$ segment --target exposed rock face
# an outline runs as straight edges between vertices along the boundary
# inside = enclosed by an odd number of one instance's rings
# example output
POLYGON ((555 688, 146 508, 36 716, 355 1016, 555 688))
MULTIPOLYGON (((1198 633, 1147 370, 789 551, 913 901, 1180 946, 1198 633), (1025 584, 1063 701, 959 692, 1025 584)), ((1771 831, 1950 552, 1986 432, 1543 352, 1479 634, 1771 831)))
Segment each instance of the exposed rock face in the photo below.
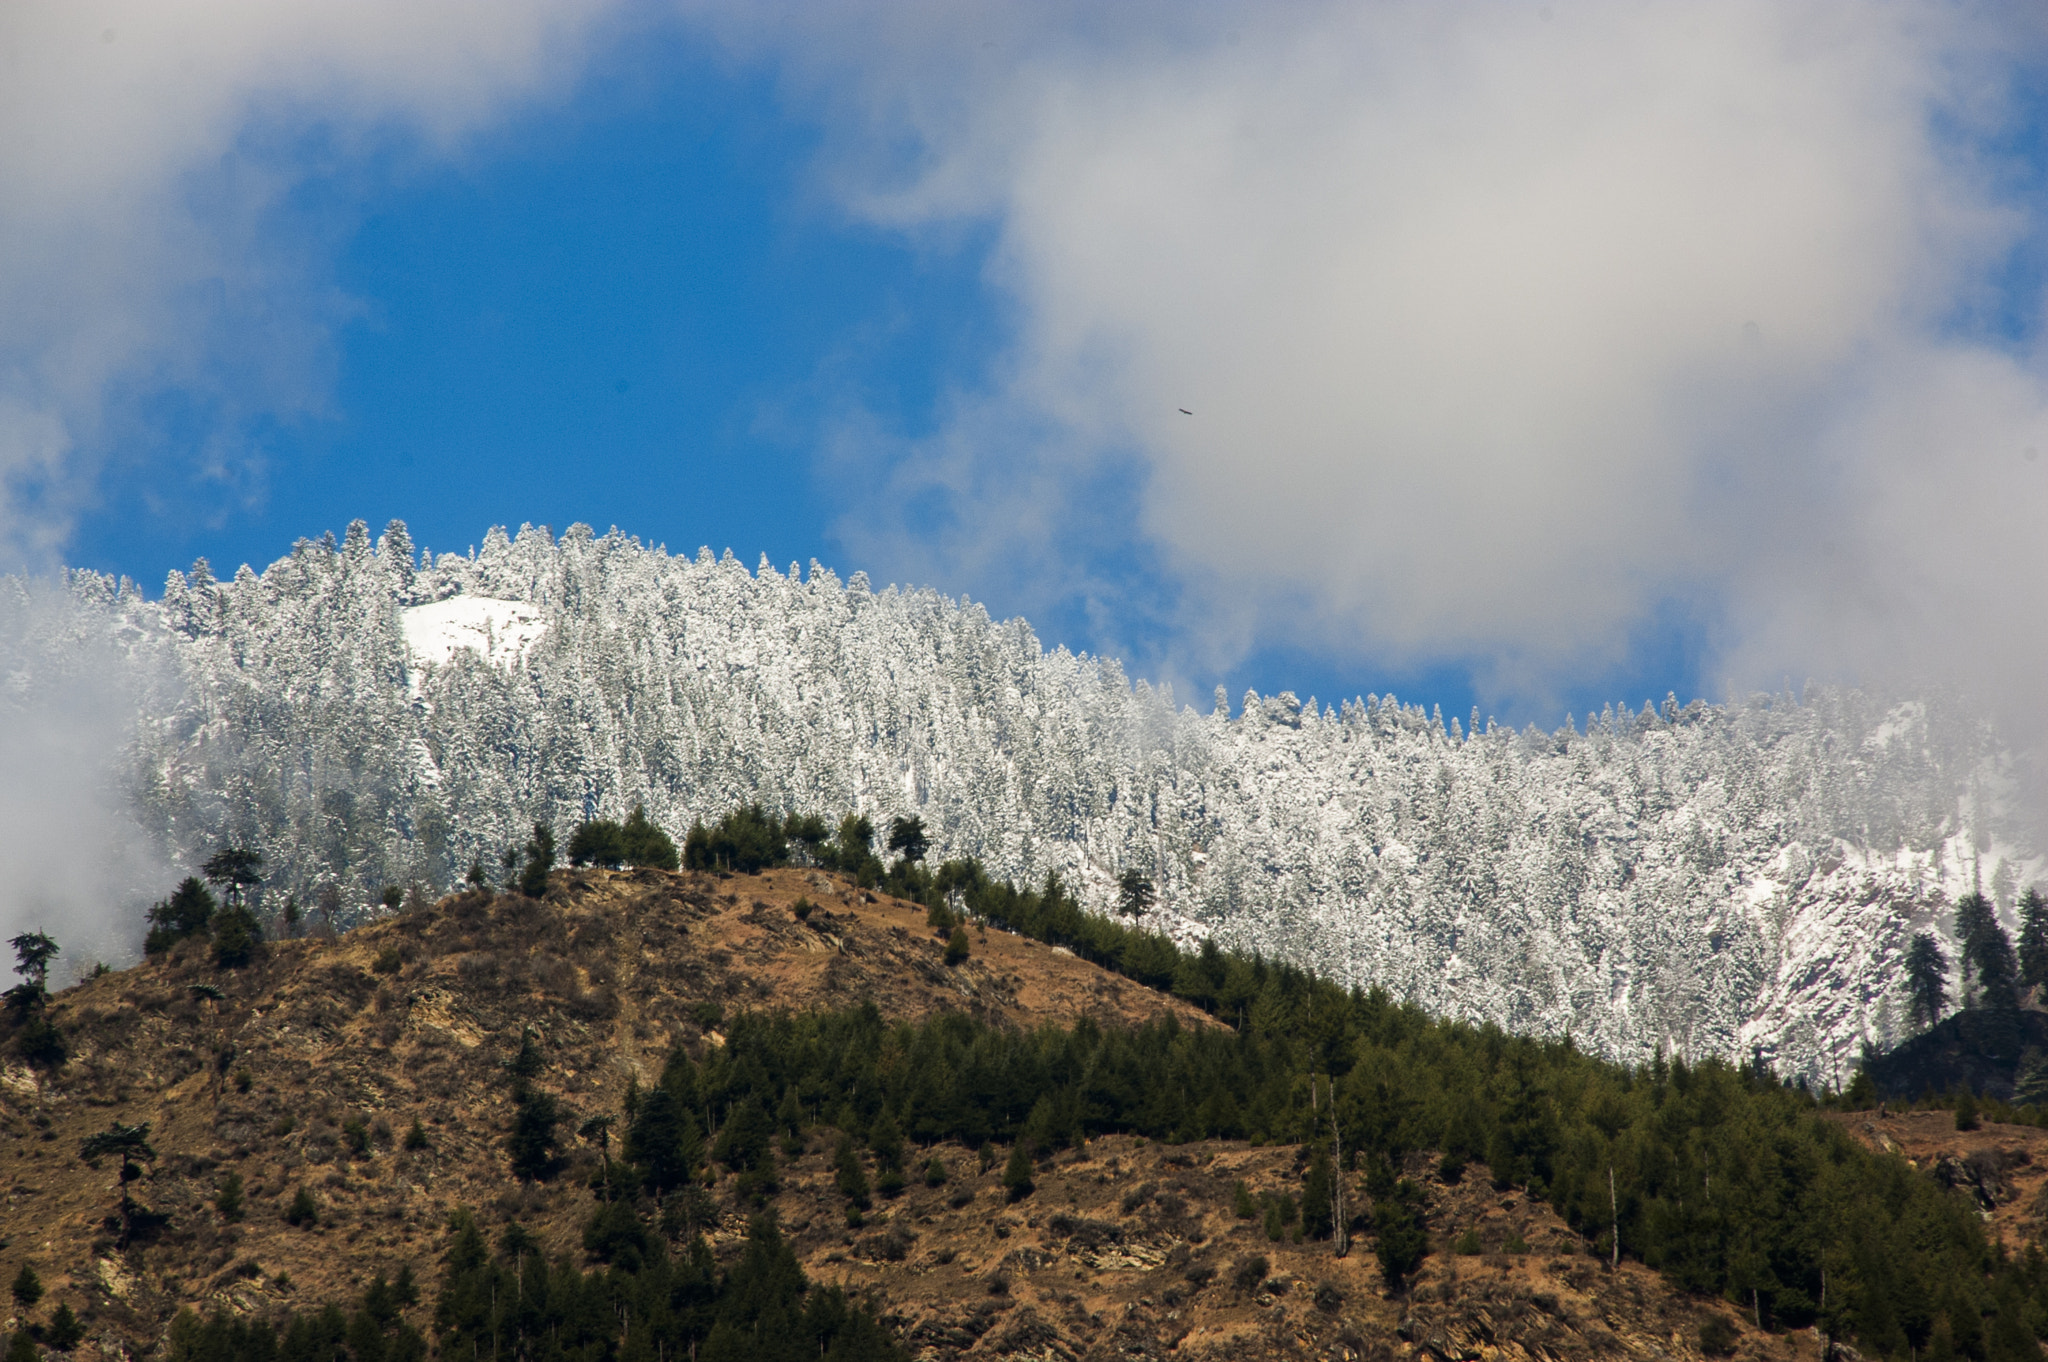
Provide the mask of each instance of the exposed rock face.
POLYGON ((492 532, 478 553, 422 561, 396 522, 376 544, 359 524, 341 544, 306 543, 262 573, 172 575, 160 603, 80 573, 67 617, 37 617, 0 708, 31 706, 87 646, 149 676, 132 750, 137 818, 191 864, 228 838, 257 842, 273 856, 272 896, 331 897, 347 921, 389 884, 445 886, 546 818, 557 825, 642 804, 674 832, 750 799, 810 813, 921 814, 936 856, 974 854, 998 877, 1031 882, 1054 870, 1098 909, 1114 904, 1116 874, 1136 866, 1158 879, 1156 926, 1298 960, 1345 981, 1377 984, 1439 1012, 1555 1035, 1628 1062, 1664 1053, 1769 1060, 1782 1072, 1833 1084, 1850 1072, 1865 1040, 1883 1049, 1905 1033, 1899 962, 1913 931, 1948 934, 1952 899, 1979 883, 2006 908, 2044 864, 2007 805, 2008 763, 1990 733, 1951 704, 1882 702, 1850 691, 1606 712, 1551 734, 1462 725, 1377 696, 1331 708, 1284 693, 1198 714, 1104 660, 1043 651, 1028 627, 925 592, 873 591, 865 579, 669 557, 619 535, 492 532))

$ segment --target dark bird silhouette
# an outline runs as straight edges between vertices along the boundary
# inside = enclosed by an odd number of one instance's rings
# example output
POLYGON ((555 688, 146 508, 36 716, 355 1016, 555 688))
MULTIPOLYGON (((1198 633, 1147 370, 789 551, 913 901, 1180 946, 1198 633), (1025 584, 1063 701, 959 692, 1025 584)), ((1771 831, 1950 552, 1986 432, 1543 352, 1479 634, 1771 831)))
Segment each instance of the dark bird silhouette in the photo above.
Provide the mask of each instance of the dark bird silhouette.
POLYGON ((1184 415, 1192 415, 1192 412, 1184 408, 1177 409, 1184 415))

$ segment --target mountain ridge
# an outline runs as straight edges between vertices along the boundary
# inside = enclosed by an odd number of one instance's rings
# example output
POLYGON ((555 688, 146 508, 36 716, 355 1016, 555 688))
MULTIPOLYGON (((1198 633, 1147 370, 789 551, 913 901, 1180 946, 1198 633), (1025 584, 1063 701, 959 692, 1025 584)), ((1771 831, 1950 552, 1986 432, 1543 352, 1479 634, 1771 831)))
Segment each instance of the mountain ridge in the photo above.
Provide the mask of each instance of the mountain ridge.
MULTIPOLYGON (((950 965, 921 908, 811 870, 748 876, 582 869, 556 872, 543 899, 466 893, 346 932, 272 943, 244 970, 216 968, 203 937, 53 995, 48 1010, 73 1052, 55 1072, 0 1069, 0 1254, 36 1268, 50 1299, 86 1319, 90 1345, 123 1356, 163 1355, 181 1309, 246 1323, 350 1300, 403 1267, 425 1288, 410 1325, 429 1330, 462 1224, 571 1264, 591 1254, 595 1192, 621 1145, 568 1140, 556 1177, 515 1183, 505 1170, 525 1089, 561 1103, 564 1131, 655 1089, 670 1059, 722 1049, 739 1010, 871 1005, 888 1024, 966 1012, 1013 1032, 1085 1016, 1106 1029, 1158 1023, 1225 1030, 1205 1014, 1058 950, 993 928, 975 933, 969 958, 950 965), (115 1170, 79 1161, 80 1144, 111 1121, 142 1127, 156 1154, 132 1185, 136 1200, 169 1221, 124 1249, 116 1240, 115 1170)), ((1611 1269, 1542 1199, 1411 1150, 1403 1161, 1428 1209, 1431 1252, 1405 1291, 1387 1289, 1365 1232, 1347 1255, 1272 1222, 1301 1187, 1311 1151, 1303 1145, 1104 1134, 1042 1158, 1028 1199, 1009 1194, 1001 1164, 948 1140, 918 1150, 946 1167, 879 1196, 863 1223, 851 1223, 829 1119, 781 1148, 768 1201, 810 1279, 874 1300, 895 1333, 923 1359, 1178 1356, 1187 1358, 1446 1357, 1485 1347, 1516 1357, 1573 1359, 1649 1350, 1695 1356, 1703 1327, 1749 1358, 1808 1356, 1805 1333, 1754 1331, 1728 1303, 1690 1297, 1638 1262, 1611 1269)), ((747 1250, 746 1177, 727 1175, 701 1216, 711 1259, 730 1271, 747 1250)))
MULTIPOLYGON (((1470 732, 1376 695, 1331 709, 1284 693, 1201 715, 1107 661, 1042 649, 1027 625, 925 592, 875 591, 864 576, 670 557, 618 534, 493 531, 472 555, 419 556, 397 521, 375 543, 359 521, 342 541, 307 541, 263 572, 171 574, 161 601, 91 573, 71 576, 67 611, 43 629, 45 659, 94 643, 125 658, 141 697, 126 760, 137 820, 188 863, 226 840, 268 848, 280 891, 329 898, 344 922, 368 912, 384 883, 450 886, 471 859, 521 839, 536 817, 563 824, 641 804, 674 831, 751 799, 802 812, 923 816, 937 856, 971 855, 1012 881, 1057 873, 1098 911, 1113 905, 1116 874, 1138 867, 1159 884, 1156 928, 1301 962, 1344 981, 1379 985, 1441 1013, 1561 1036, 1632 1063, 1663 1053, 1754 1058, 1822 1084, 1844 1079, 1866 1043, 1886 1047, 1906 1033, 1897 965, 1914 931, 1947 935, 1952 898, 1983 883, 2004 909, 2044 865, 2024 825, 2003 811, 2010 761, 1989 732, 1954 701, 1887 702, 1852 691, 1605 713, 1578 729, 1470 732), (483 618, 484 647, 422 647, 417 612, 460 598, 518 608, 517 639, 483 618)), ((54 663, 20 668, 30 697, 54 663)))

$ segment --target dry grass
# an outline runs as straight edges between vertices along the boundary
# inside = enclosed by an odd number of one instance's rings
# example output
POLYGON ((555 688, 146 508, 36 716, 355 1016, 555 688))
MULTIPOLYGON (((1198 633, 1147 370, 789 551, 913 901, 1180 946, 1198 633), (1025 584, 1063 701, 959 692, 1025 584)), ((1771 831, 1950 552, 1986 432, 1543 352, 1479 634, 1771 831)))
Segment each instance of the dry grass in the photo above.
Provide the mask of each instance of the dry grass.
MULTIPOLYGON (((978 935, 967 963, 950 969, 922 911, 805 870, 739 878, 582 870, 559 875, 545 902, 470 894, 333 939, 279 943, 252 969, 222 980, 197 950, 68 989, 53 1006, 76 1057, 48 1084, 16 1068, 0 1084, 0 1273, 31 1260, 50 1289, 38 1317, 68 1300, 107 1341, 145 1348, 181 1304, 265 1311, 355 1296, 374 1273, 408 1262, 431 1283, 452 1209, 475 1207, 490 1234, 516 1218, 554 1252, 578 1258, 593 1151, 572 1149, 572 1171, 545 1187, 508 1184, 502 1142, 511 1110, 502 1064, 531 1026, 550 1066, 541 1079, 573 1114, 616 1110, 628 1079, 652 1080, 670 1047, 720 1044, 708 1021, 739 1006, 842 1007, 870 998, 893 1018, 960 1010, 1008 1026, 1090 1017, 1124 1025, 1171 1013, 1187 1025, 1216 1025, 1200 1012, 1036 943, 995 931, 978 935), (155 1242, 121 1256, 103 1225, 115 1197, 112 1170, 79 1163, 78 1141, 114 1120, 149 1122, 161 1157, 138 1191, 172 1221, 155 1242), (245 1218, 227 1224, 212 1203, 228 1172, 244 1178, 245 1218), (302 1186, 317 1202, 317 1220, 294 1227, 284 1213, 302 1186), (202 1009, 189 991, 199 980, 220 981, 227 1000, 202 1009), (818 905, 804 922, 791 909, 800 896, 818 905), (428 1147, 403 1147, 416 1120, 428 1147)), ((891 1319, 923 1356, 1161 1356, 1231 1358, 1407 1354, 1429 1342, 1516 1351, 1521 1336, 1559 1358, 1656 1349, 1681 1356, 1702 1311, 1630 1267, 1614 1278, 1583 1257, 1544 1209, 1491 1191, 1477 1168, 1456 1188, 1431 1183, 1432 1223, 1444 1243, 1471 1226, 1490 1250, 1481 1258, 1432 1257, 1411 1300, 1388 1300, 1367 1241, 1339 1261, 1325 1245, 1268 1242, 1262 1224, 1232 1214, 1233 1183, 1273 1192, 1300 1185, 1299 1150, 1108 1139, 1051 1163, 1031 1197, 1013 1205, 970 1149, 914 1151, 910 1186, 850 1231, 829 1165, 837 1132, 819 1129, 785 1169, 777 1210, 811 1274, 880 1296, 891 1319), (920 1170, 935 1151, 951 1172, 943 1186, 925 1186, 920 1170), (1497 1253, 1511 1231, 1537 1249, 1524 1257, 1497 1253)), ((744 1220, 727 1195, 716 1251, 734 1253, 744 1220)))

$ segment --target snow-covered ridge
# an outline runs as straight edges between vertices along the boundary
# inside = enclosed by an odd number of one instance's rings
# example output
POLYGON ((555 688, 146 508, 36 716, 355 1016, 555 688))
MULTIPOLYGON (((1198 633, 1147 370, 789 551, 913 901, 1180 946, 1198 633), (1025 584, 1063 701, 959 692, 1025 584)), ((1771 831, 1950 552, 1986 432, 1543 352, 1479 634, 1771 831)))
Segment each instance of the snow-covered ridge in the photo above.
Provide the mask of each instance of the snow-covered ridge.
POLYGON ((67 638, 115 638, 181 677, 133 739, 137 816, 188 862, 229 838, 257 843, 301 899, 330 883, 364 905, 387 883, 445 886, 532 826, 645 807, 674 831, 747 799, 812 813, 923 814, 937 855, 978 855, 996 875, 1034 881, 1053 870, 1103 908, 1123 867, 1142 866, 1159 881, 1161 928, 1294 958, 1452 1014, 1555 1035, 1617 1057, 1765 1053, 1785 1070, 1830 1080, 1866 1039, 1886 1044, 1904 1025, 1898 965, 1913 930, 1947 931, 1954 897, 1979 884, 2006 908, 2045 865, 2007 809, 2008 760, 1985 725, 1938 696, 1903 705, 1850 691, 1605 712, 1553 734, 1464 725, 1376 695, 1338 705, 1248 694, 1236 719, 1220 695, 1199 712, 1105 661, 1042 649, 1028 626, 925 591, 874 590, 864 576, 668 555, 616 534, 493 531, 476 554, 420 559, 397 522, 375 544, 360 524, 341 542, 305 542, 263 572, 173 574, 157 604, 76 573, 67 638))

